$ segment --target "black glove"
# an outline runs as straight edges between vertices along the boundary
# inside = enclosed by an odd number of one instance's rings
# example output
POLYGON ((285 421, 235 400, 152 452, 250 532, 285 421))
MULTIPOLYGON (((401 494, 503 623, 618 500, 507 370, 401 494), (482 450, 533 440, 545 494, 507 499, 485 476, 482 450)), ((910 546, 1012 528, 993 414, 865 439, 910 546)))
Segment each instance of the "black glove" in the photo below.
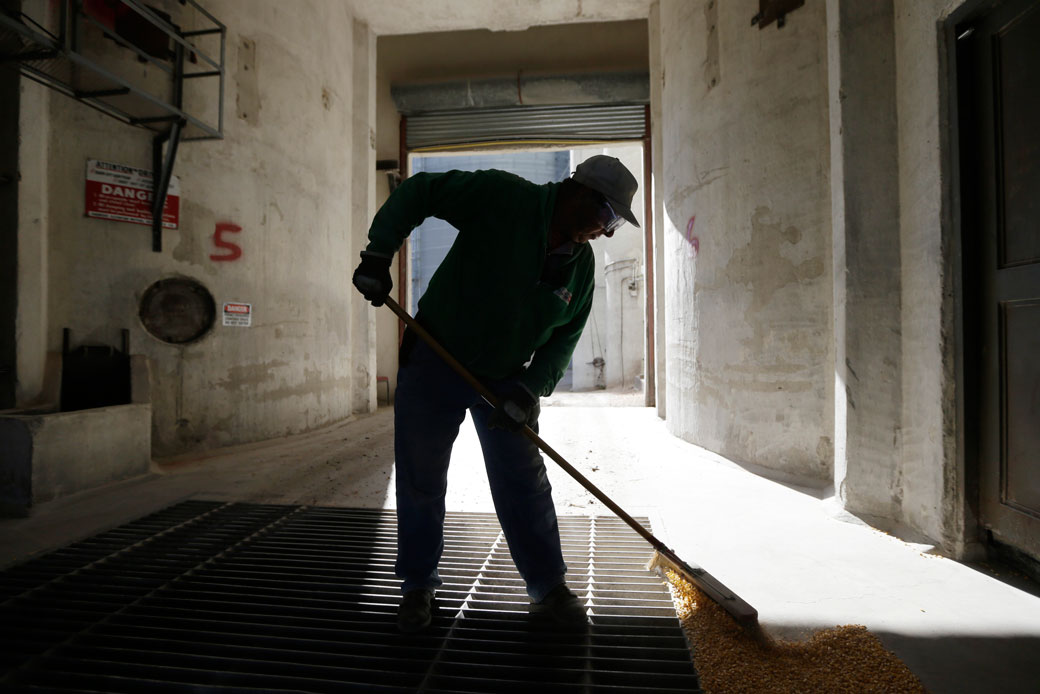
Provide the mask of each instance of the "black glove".
POLYGON ((354 285, 372 305, 377 307, 383 305, 393 286, 390 271, 392 258, 364 251, 360 253, 362 260, 354 273, 352 280, 354 285))
POLYGON ((538 399, 517 379, 507 383, 495 393, 499 396, 499 405, 492 414, 489 421, 489 426, 493 428, 500 428, 515 432, 522 430, 525 425, 532 426, 536 423, 540 409, 538 399))

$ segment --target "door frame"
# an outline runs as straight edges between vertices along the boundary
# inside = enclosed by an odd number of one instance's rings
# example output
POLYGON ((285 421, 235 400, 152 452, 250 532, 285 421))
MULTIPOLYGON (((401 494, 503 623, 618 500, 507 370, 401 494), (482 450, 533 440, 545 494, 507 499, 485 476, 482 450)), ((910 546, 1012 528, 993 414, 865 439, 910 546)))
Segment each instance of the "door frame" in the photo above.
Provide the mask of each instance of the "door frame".
MULTIPOLYGON (((654 244, 654 206, 652 182, 653 170, 651 105, 646 103, 643 107, 643 131, 639 138, 628 140, 599 140, 604 146, 634 144, 642 146, 642 165, 643 181, 641 190, 643 209, 642 238, 644 291, 643 349, 644 403, 646 407, 657 407, 657 347, 656 306, 663 298, 656 295, 654 244)), ((398 136, 398 162, 400 181, 411 176, 410 156, 420 153, 433 154, 438 145, 433 144, 414 150, 408 144, 409 114, 399 113, 398 136)), ((412 270, 410 240, 406 238, 398 252, 399 263, 397 283, 398 304, 409 307, 412 270)), ((475 151, 481 151, 492 143, 477 142, 452 144, 451 149, 471 148, 475 151)), ((587 146, 593 142, 578 144, 561 139, 559 149, 572 149, 579 146, 587 146)), ((524 140, 505 137, 509 146, 523 146, 524 140)), ((405 329, 403 321, 398 321, 398 340, 402 341, 405 329)))

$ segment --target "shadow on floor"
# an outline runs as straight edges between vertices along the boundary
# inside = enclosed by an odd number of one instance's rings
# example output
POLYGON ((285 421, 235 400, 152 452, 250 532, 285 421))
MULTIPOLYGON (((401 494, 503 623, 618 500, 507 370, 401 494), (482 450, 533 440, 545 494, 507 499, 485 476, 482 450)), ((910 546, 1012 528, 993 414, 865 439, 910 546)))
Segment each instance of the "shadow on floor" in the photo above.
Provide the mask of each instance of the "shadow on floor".
POLYGON ((947 635, 928 637, 881 632, 875 632, 887 649, 897 651, 904 662, 919 678, 927 689, 935 694, 963 692, 1013 694, 1035 694, 1040 691, 1040 638, 1029 636, 967 636, 947 635), (960 663, 955 671, 945 666, 950 662, 960 663), (937 650, 944 654, 940 660, 934 656, 937 650))

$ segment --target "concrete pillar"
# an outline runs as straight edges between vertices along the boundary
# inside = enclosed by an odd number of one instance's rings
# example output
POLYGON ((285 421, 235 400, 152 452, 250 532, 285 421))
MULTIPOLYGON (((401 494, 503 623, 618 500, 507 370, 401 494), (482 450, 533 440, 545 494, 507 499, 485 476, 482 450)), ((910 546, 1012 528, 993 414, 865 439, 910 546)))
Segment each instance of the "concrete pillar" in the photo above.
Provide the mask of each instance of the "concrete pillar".
MULTIPOLYGON (((385 377, 389 379, 385 386, 377 382, 377 400, 388 397, 391 403, 396 389, 396 379, 398 367, 399 329, 399 320, 389 309, 374 310, 376 325, 376 377, 385 377)), ((390 184, 385 172, 377 172, 375 180, 375 188, 373 208, 373 215, 388 198, 390 194, 390 184)), ((395 256, 390 270, 394 285, 391 295, 398 299, 401 253, 395 256)), ((367 242, 367 227, 361 231, 362 237, 358 243, 367 242)), ((352 272, 360 258, 354 257, 349 263, 352 272)))
POLYGON ((655 380, 655 395, 657 415, 662 418, 666 418, 667 382, 665 376, 666 356, 666 293, 664 283, 664 212, 663 199, 658 193, 656 182, 657 168, 663 160, 662 117, 662 90, 664 78, 661 48, 661 9, 659 0, 651 5, 648 16, 651 119, 651 151, 653 175, 644 184, 651 187, 653 236, 653 257, 646 261, 653 264, 654 287, 647 286, 645 290, 654 292, 654 373, 648 373, 646 378, 655 380))
POLYGON ((967 473, 963 447, 963 422, 958 415, 959 384, 960 289, 960 227, 955 221, 957 195, 954 149, 951 139, 957 136, 946 115, 956 95, 950 84, 955 38, 952 25, 938 31, 939 24, 974 9, 974 4, 945 0, 894 0, 900 166, 899 173, 901 231, 903 382, 902 450, 903 520, 941 543, 943 550, 961 559, 981 549, 975 542, 978 523, 973 514, 967 490, 973 481, 967 473))
POLYGON ((16 402, 16 346, 17 290, 18 170, 20 78, 17 72, 7 70, 0 73, 0 96, 5 106, 0 111, 0 410, 14 407, 16 402))
POLYGON ((851 511, 897 519, 901 508, 900 432, 902 367, 900 329, 901 316, 898 157, 896 119, 893 8, 891 0, 865 3, 845 0, 827 0, 833 247, 835 370, 835 492, 842 503, 851 511))
POLYGON ((21 93, 18 204, 19 215, 18 234, 18 274, 16 334, 17 338, 16 353, 17 374, 16 401, 19 407, 35 403, 43 392, 47 349, 48 309, 48 293, 49 181, 46 168, 49 157, 51 91, 35 82, 21 78, 21 93))
MULTIPOLYGON (((351 194, 352 200, 350 232, 351 238, 351 257, 344 262, 347 272, 352 272, 361 252, 367 244, 367 231, 375 209, 376 152, 375 145, 376 99, 376 39, 366 23, 355 19, 352 26, 354 51, 353 74, 353 100, 351 194)), ((376 311, 389 311, 384 308, 375 309, 357 292, 348 287, 350 309, 354 316, 350 323, 355 359, 352 389, 352 408, 355 413, 373 411, 377 405, 377 348, 376 311)))
POLYGON ((757 464, 787 475, 823 481, 831 479, 832 385, 829 173, 825 9, 821 3, 809 3, 791 14, 783 30, 754 28, 743 4, 706 1, 660 3, 661 88, 661 161, 655 161, 656 193, 661 209, 654 222, 662 224, 664 269, 660 276, 666 291, 667 421, 669 432, 738 461, 757 464))

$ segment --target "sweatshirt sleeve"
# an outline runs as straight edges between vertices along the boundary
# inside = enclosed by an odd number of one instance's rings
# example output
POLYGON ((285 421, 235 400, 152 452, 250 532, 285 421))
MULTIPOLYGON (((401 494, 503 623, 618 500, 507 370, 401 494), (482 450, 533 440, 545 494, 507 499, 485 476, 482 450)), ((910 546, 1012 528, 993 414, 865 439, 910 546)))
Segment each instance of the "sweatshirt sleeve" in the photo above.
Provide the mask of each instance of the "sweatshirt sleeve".
POLYGON ((582 306, 570 322, 556 328, 547 342, 538 349, 522 378, 524 385, 537 397, 546 397, 552 394, 556 385, 563 376, 571 359, 575 347, 582 333, 592 306, 593 292, 589 291, 582 306))
POLYGON ((465 220, 477 206, 480 197, 481 179, 479 172, 450 171, 445 173, 418 173, 402 181, 376 214, 369 230, 367 252, 384 257, 393 257, 410 233, 428 217, 439 217, 461 230, 465 225, 465 220))

